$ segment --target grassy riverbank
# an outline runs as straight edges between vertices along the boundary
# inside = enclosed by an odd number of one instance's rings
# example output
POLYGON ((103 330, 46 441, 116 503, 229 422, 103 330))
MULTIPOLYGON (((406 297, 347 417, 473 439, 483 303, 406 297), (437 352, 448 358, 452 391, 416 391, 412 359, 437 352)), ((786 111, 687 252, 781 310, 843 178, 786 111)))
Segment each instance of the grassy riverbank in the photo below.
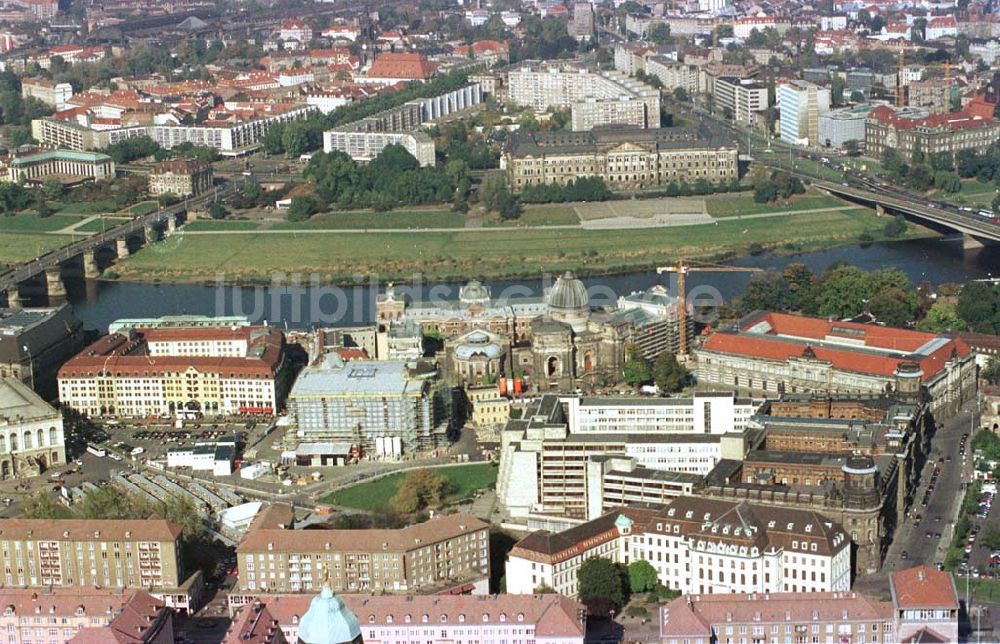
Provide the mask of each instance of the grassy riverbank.
MULTIPOLYGON (((761 248, 784 252, 810 251, 856 242, 863 233, 881 241, 886 220, 863 208, 739 220, 730 216, 708 225, 606 230, 523 228, 512 229, 501 227, 458 231, 426 230, 402 232, 331 233, 298 229, 266 234, 262 232, 177 236, 137 252, 114 267, 117 279, 133 281, 213 281, 220 277, 232 283, 269 283, 274 272, 316 273, 323 282, 352 282, 356 274, 376 274, 380 280, 400 280, 421 272, 428 281, 461 280, 477 275, 495 278, 533 276, 571 268, 585 274, 610 273, 646 268, 677 258, 715 258, 745 254, 761 248)), ((930 236, 932 232, 911 224, 906 237, 930 236)))

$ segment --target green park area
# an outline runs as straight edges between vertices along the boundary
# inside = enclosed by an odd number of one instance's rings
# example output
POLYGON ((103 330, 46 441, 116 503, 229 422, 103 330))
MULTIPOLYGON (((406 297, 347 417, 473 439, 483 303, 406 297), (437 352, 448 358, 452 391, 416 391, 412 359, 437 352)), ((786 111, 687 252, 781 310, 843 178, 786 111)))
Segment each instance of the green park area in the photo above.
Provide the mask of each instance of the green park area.
POLYGON ((978 208, 992 209, 992 203, 994 198, 997 193, 997 187, 991 182, 981 182, 972 178, 971 180, 963 180, 960 191, 952 195, 939 195, 939 197, 964 206, 978 208))
MULTIPOLYGON (((806 251, 857 242, 863 235, 866 240, 883 240, 886 220, 863 208, 849 209, 745 220, 725 219, 713 224, 674 227, 612 230, 550 229, 527 227, 453 231, 375 232, 338 235, 309 235, 306 230, 288 230, 286 234, 191 235, 179 243, 142 249, 115 267, 120 280, 196 281, 224 276, 232 282, 256 283, 269 282, 273 273, 293 269, 305 273, 316 273, 325 282, 349 282, 357 273, 371 273, 383 280, 402 279, 418 272, 433 280, 463 280, 472 275, 488 275, 495 278, 530 276, 569 269, 584 273, 611 273, 652 266, 674 258, 710 259, 743 254, 762 248, 786 252, 806 251)), ((927 236, 931 232, 911 224, 903 237, 927 236)))
POLYGON ((105 217, 93 219, 77 227, 74 232, 95 234, 108 230, 129 221, 129 219, 124 217, 115 217, 105 216, 105 217))
POLYGON ((11 216, 0 217, 0 233, 43 233, 62 229, 81 221, 82 217, 77 216, 57 215, 46 217, 39 217, 34 214, 20 214, 11 216))
POLYGON ((579 224, 580 219, 572 204, 546 204, 542 205, 526 205, 523 213, 516 220, 506 221, 501 220, 498 216, 492 215, 484 221, 484 226, 509 227, 551 225, 572 225, 579 224))
POLYGON ((181 231, 221 231, 252 230, 258 229, 260 226, 258 222, 242 220, 221 220, 199 219, 185 225, 181 231))
POLYGON ((741 216, 755 214, 789 212, 795 211, 843 207, 849 205, 833 197, 808 191, 806 194, 794 195, 788 199, 773 203, 755 203, 751 193, 740 193, 728 195, 720 195, 706 199, 706 209, 709 215, 719 218, 741 216))
POLYGON ((113 199, 101 199, 92 201, 82 201, 69 203, 55 202, 49 202, 49 205, 59 214, 63 215, 67 214, 88 215, 104 213, 114 213, 117 209, 117 205, 113 199))
POLYGON ((31 260, 45 253, 60 247, 81 237, 66 235, 52 235, 41 233, 29 233, 13 232, 0 228, 0 264, 13 264, 31 260))
POLYGON ((335 212, 318 215, 305 222, 283 222, 273 225, 271 229, 280 230, 341 229, 356 229, 461 228, 466 224, 464 215, 446 210, 399 210, 381 213, 355 211, 335 212))
MULTIPOLYGON (((331 493, 321 499, 323 503, 362 510, 377 511, 388 511, 392 509, 391 502, 401 484, 407 476, 407 472, 389 475, 373 481, 357 484, 331 493)), ((494 487, 497 479, 497 467, 492 464, 485 463, 435 468, 431 470, 445 481, 445 493, 442 499, 443 504, 454 503, 471 497, 476 491, 494 487)))

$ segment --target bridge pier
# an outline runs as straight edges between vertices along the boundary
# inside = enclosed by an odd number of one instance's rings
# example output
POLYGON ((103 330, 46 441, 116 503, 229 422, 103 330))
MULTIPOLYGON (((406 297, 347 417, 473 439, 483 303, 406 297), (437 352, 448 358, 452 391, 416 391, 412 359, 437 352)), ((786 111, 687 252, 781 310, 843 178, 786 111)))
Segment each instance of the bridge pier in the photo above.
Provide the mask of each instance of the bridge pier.
POLYGON ((128 240, 124 238, 116 239, 116 254, 119 259, 124 259, 129 257, 130 253, 127 241, 128 240))
POLYGON ((156 242, 159 238, 159 234, 157 229, 152 226, 148 226, 144 228, 144 234, 146 243, 148 244, 156 242))
POLYGON ((23 302, 21 298, 18 285, 15 285, 10 287, 7 291, 8 308, 15 309, 23 309, 23 302))
POLYGON ((83 252, 83 260, 84 274, 85 278, 93 279, 100 276, 100 270, 96 258, 96 249, 91 249, 83 252))
POLYGON ((985 244, 981 241, 973 236, 968 234, 963 234, 963 250, 978 250, 984 248, 985 244))
POLYGON ((168 215, 166 220, 168 233, 172 233, 176 231, 177 225, 177 215, 168 215))
POLYGON ((879 203, 877 203, 875 208, 877 216, 881 217, 885 215, 885 209, 883 205, 879 203))
POLYGON ((64 298, 66 297, 66 290, 62 280, 60 267, 56 267, 45 271, 46 283, 49 300, 64 298))

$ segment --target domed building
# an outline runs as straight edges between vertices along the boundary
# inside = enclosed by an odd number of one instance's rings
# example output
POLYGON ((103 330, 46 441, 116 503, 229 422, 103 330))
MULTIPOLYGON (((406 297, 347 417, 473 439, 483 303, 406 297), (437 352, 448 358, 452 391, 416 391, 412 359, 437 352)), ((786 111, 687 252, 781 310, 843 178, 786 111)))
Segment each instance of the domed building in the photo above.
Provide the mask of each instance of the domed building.
POLYGON ((313 598, 308 609, 299 621, 298 630, 298 643, 303 644, 362 644, 363 640, 359 622, 356 616, 332 590, 327 578, 319 595, 313 598))
POLYGON ((483 330, 477 329, 445 341, 445 355, 446 375, 452 384, 461 385, 469 385, 492 384, 505 373, 505 359, 508 353, 509 343, 506 337, 483 330))
POLYGON ((596 307, 584 283, 569 271, 559 276, 543 297, 501 294, 495 298, 486 285, 474 279, 460 288, 457 300, 423 299, 412 300, 390 285, 377 299, 376 306, 380 347, 384 343, 389 354, 399 349, 400 339, 394 339, 394 331, 405 327, 423 335, 444 340, 443 370, 454 385, 478 385, 495 382, 500 377, 523 379, 528 391, 587 389, 620 383, 626 346, 633 342, 647 360, 654 360, 662 351, 678 351, 679 337, 676 301, 664 292, 636 293, 596 307))
POLYGON ((624 360, 624 341, 614 326, 597 321, 592 313, 586 287, 570 270, 559 277, 545 295, 546 313, 531 322, 531 371, 537 389, 569 389, 587 384, 592 385, 614 382, 624 360))

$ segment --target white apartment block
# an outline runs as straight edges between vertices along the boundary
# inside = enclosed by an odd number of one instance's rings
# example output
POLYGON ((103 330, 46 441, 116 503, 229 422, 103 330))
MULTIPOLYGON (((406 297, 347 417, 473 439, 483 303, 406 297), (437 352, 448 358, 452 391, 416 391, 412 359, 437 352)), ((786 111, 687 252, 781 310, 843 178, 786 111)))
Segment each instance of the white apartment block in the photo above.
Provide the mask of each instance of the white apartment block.
POLYGON ((722 113, 728 110, 732 121, 743 123, 751 123, 769 107, 767 86, 753 80, 741 79, 730 77, 720 77, 715 80, 713 98, 716 112, 722 113))
POLYGON ((22 98, 33 97, 58 110, 64 110, 67 103, 73 95, 72 85, 66 82, 58 83, 44 79, 22 79, 22 98))
POLYGON ((355 160, 366 163, 376 158, 387 146, 395 144, 403 146, 422 166, 431 167, 435 165, 435 147, 433 139, 425 133, 419 131, 403 132, 329 130, 323 133, 324 143, 324 152, 343 151, 355 160))
POLYGON ((778 99, 780 111, 780 138, 790 144, 816 146, 821 144, 819 137, 819 117, 831 108, 831 95, 829 89, 801 80, 794 80, 779 86, 778 99))
POLYGON ((631 433, 721 434, 744 431, 750 419, 760 407, 760 402, 747 398, 737 398, 732 392, 702 392, 688 398, 636 397, 582 397, 568 396, 561 399, 568 411, 568 429, 571 434, 584 433, 631 433))
POLYGON ((300 105, 288 110, 241 122, 225 125, 156 125, 102 129, 74 122, 48 118, 32 120, 32 136, 42 144, 73 150, 86 150, 101 149, 132 137, 148 136, 165 148, 169 149, 185 143, 210 147, 224 154, 242 151, 260 144, 272 124, 289 122, 307 117, 316 107, 312 105, 300 105))
POLYGON ((746 452, 746 424, 756 408, 753 402, 736 399, 730 394, 717 394, 688 399, 579 398, 548 395, 526 407, 519 418, 509 420, 500 434, 500 468, 497 485, 497 496, 511 517, 525 517, 534 512, 593 519, 616 499, 657 503, 676 495, 692 482, 680 475, 705 475, 723 458, 742 460, 746 452))
MULTIPOLYGON (((624 124, 613 119, 621 117, 623 108, 619 106, 603 108, 589 107, 576 107, 580 104, 610 102, 614 103, 635 102, 644 106, 644 118, 641 123, 631 121, 627 124, 636 124, 649 128, 657 128, 660 124, 660 97, 659 90, 616 71, 592 72, 586 69, 569 66, 549 65, 533 61, 527 61, 508 73, 508 99, 518 105, 529 106, 537 112, 544 112, 551 108, 569 107, 574 111, 581 110, 581 115, 575 119, 574 130, 587 130, 599 125, 624 124)), ((635 112, 629 111, 629 116, 635 120, 635 112)))
POLYGON ((699 69, 695 66, 679 62, 665 56, 651 56, 646 58, 645 63, 646 74, 658 78, 662 83, 665 89, 671 91, 678 88, 685 90, 690 95, 699 91, 699 69))
POLYGON ((685 496, 673 500, 664 510, 622 509, 558 533, 537 530, 520 541, 511 550, 505 567, 508 593, 532 593, 543 584, 571 597, 578 593, 577 574, 580 564, 591 557, 603 557, 625 564, 645 559, 657 570, 660 583, 681 593, 714 594, 791 592, 823 592, 849 590, 851 575, 851 540, 842 528, 814 512, 685 496))

